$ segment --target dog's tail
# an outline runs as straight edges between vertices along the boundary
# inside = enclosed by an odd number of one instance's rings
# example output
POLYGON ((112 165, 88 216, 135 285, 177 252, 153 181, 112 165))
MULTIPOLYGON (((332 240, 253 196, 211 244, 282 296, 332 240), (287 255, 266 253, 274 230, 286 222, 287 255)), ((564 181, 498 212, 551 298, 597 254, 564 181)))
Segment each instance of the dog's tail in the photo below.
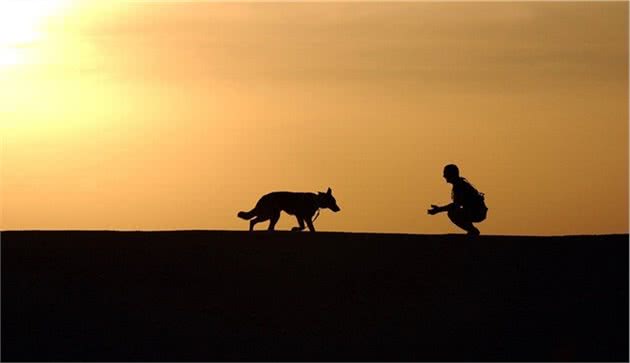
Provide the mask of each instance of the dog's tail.
POLYGON ((247 220, 248 220, 254 217, 255 215, 255 209, 250 210, 252 211, 246 212, 242 211, 238 212, 237 216, 240 218, 247 220))

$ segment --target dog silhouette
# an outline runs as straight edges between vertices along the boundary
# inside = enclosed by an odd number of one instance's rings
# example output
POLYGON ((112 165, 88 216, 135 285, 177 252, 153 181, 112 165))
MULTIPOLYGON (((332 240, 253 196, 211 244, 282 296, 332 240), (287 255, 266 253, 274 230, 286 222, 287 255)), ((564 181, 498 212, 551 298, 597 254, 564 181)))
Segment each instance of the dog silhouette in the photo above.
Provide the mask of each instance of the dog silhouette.
POLYGON ((313 223, 313 217, 318 210, 322 208, 327 208, 335 212, 341 211, 335 200, 330 187, 326 193, 295 192, 279 191, 269 193, 260 198, 254 208, 247 212, 242 211, 237 214, 238 217, 246 220, 250 220, 249 230, 253 231, 255 225, 260 222, 270 220, 268 230, 273 231, 282 211, 295 216, 298 222, 299 226, 293 227, 291 231, 302 231, 305 227, 305 222, 311 232, 316 232, 313 223))

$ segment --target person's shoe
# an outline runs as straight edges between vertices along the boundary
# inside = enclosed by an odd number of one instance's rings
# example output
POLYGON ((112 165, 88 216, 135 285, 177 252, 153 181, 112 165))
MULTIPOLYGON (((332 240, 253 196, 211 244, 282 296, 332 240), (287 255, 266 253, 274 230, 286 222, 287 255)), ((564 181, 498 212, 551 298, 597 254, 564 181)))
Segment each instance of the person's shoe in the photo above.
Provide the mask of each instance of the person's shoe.
POLYGON ((473 229, 468 231, 467 235, 473 237, 479 236, 480 235, 480 231, 477 228, 473 227, 473 229))

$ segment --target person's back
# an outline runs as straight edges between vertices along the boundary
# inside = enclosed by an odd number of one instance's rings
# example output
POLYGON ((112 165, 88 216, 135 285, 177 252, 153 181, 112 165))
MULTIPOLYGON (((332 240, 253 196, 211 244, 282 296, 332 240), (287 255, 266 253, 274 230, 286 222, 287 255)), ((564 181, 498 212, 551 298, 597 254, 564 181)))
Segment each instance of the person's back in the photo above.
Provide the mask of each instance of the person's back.
POLYGON ((459 177, 453 182, 452 199, 454 203, 466 209, 470 210, 474 222, 479 222, 485 219, 487 210, 483 193, 480 193, 469 181, 462 177, 459 177))

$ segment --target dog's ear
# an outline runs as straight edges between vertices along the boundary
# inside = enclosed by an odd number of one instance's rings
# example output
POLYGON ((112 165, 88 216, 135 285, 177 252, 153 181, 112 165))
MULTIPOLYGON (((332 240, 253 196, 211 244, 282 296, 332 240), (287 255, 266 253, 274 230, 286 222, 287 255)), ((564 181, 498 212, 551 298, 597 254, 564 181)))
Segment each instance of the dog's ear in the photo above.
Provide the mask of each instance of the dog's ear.
POLYGON ((330 195, 332 194, 332 191, 330 187, 328 187, 327 194, 330 195))

